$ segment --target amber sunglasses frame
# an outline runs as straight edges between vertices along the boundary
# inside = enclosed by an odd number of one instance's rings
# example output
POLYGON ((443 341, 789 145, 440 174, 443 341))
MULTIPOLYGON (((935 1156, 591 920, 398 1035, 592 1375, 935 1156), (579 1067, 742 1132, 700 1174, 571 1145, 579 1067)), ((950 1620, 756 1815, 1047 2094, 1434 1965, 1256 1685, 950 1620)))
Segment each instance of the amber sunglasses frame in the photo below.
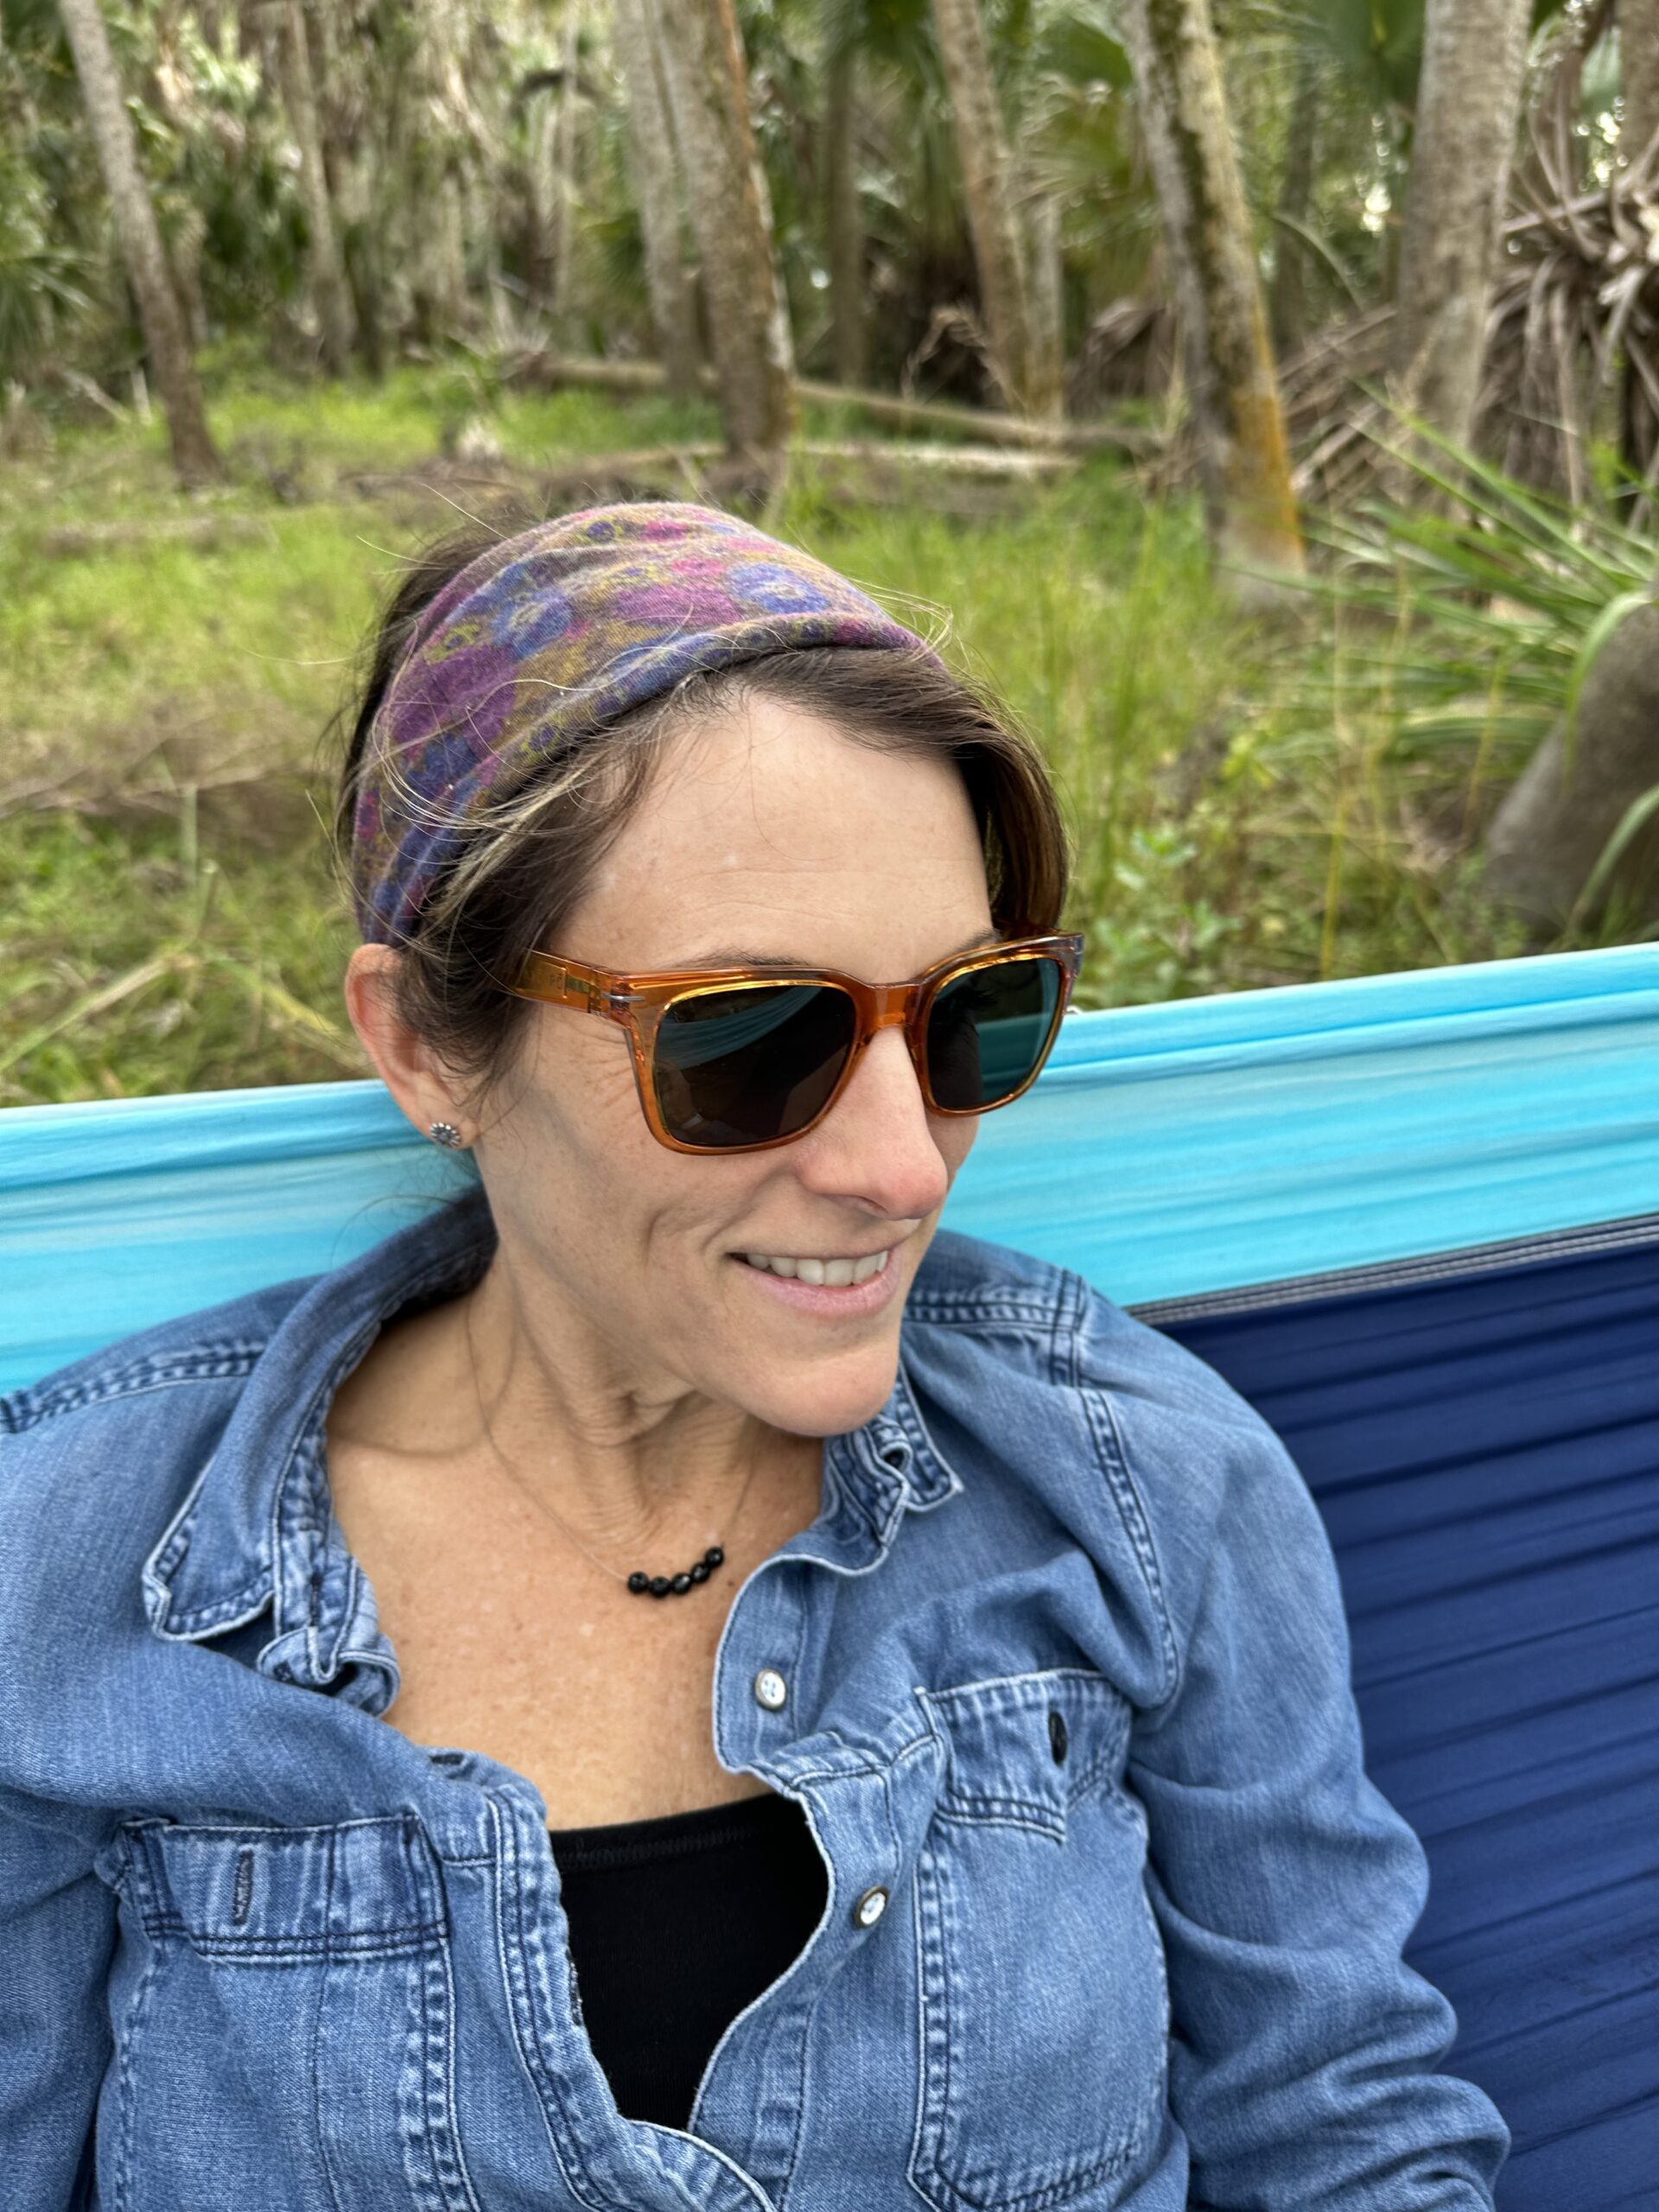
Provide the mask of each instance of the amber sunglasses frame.
POLYGON ((1001 941, 948 959, 907 982, 874 986, 842 971, 782 965, 644 971, 613 971, 537 950, 526 955, 511 995, 608 1017, 627 1032, 638 1095, 652 1135, 667 1148, 706 1158, 775 1148, 804 1137, 825 1118, 843 1092, 869 1043, 881 1028, 901 1026, 928 1110, 957 1119, 995 1110, 1019 1097, 1036 1079, 1050 1054, 1080 971, 1084 943, 1081 933, 1049 933, 1001 941), (832 1090, 810 1121, 783 1135, 735 1145, 699 1146, 677 1138, 664 1125, 656 1095, 652 1063, 658 1033, 668 1007, 683 997, 771 982, 817 984, 842 989, 853 1001, 856 1026, 853 1043, 832 1090), (961 1109, 940 1106, 934 1098, 925 1062, 925 1025, 933 1002, 942 989, 964 975, 1020 956, 1051 957, 1062 970, 1062 982, 1050 1029, 1031 1073, 1016 1090, 991 1105, 961 1109))

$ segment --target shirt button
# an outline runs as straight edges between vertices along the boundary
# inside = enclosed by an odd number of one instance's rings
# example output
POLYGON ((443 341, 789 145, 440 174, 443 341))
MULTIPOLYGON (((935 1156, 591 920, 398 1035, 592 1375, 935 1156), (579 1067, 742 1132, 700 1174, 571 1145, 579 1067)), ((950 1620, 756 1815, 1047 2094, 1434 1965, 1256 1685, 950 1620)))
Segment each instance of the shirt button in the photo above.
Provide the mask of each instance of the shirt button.
POLYGON ((788 1689, 785 1677, 775 1669, 763 1667, 753 1678, 753 1689, 757 1702, 766 1711, 774 1713, 782 1709, 787 1701, 788 1689))
POLYGON ((867 1890, 858 1899, 853 1908, 852 1917, 855 1925, 861 1929, 868 1929, 875 1925, 885 1911, 888 1900, 888 1891, 885 1886, 876 1885, 867 1890))

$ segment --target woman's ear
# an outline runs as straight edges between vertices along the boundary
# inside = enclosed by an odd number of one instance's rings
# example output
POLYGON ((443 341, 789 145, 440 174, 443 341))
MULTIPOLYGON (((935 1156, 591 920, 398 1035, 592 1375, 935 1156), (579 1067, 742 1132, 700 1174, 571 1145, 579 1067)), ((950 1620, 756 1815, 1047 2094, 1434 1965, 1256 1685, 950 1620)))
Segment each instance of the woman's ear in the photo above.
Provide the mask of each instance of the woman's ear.
POLYGON ((403 955, 389 945, 372 944, 358 946, 348 963, 344 982, 345 1001, 352 1025, 375 1068, 404 1115, 423 1137, 435 1122, 458 1128, 465 1142, 472 1134, 462 1107, 461 1090, 425 1040, 404 1021, 397 1009, 395 985, 403 955))

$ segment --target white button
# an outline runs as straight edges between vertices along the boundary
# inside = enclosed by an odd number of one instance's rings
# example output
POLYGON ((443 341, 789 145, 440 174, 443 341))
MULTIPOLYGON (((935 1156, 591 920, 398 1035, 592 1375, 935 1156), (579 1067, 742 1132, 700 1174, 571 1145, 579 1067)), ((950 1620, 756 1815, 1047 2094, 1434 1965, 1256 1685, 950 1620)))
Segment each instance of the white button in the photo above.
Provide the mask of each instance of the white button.
POLYGON ((768 1712, 779 1712, 786 1703, 788 1694, 787 1684, 783 1675, 773 1668, 763 1668, 753 1678, 753 1690, 757 1702, 768 1712))
POLYGON ((866 1891, 859 1898, 854 1907, 852 1916, 855 1924, 861 1929, 872 1928, 884 1914, 888 1900, 888 1891, 884 1886, 875 1885, 866 1891))

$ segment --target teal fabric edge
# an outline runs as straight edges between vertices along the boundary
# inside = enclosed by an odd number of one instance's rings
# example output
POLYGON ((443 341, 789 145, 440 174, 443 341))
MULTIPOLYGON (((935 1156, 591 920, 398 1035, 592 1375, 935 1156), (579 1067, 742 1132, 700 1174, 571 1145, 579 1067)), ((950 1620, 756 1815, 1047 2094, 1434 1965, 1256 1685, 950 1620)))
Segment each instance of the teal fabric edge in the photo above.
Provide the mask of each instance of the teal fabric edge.
MULTIPOLYGON (((945 1208, 943 1224, 1071 1266, 1123 1304, 1185 1297, 1546 1234, 1659 1210, 1659 946, 1640 945, 1071 1014, 1039 1083, 1013 1109, 985 1117, 945 1208)), ((267 1283, 336 1265, 457 1189, 470 1171, 416 1135, 378 1082, 363 1081, 7 1109, 0 1115, 0 1389, 141 1327, 267 1283)))

